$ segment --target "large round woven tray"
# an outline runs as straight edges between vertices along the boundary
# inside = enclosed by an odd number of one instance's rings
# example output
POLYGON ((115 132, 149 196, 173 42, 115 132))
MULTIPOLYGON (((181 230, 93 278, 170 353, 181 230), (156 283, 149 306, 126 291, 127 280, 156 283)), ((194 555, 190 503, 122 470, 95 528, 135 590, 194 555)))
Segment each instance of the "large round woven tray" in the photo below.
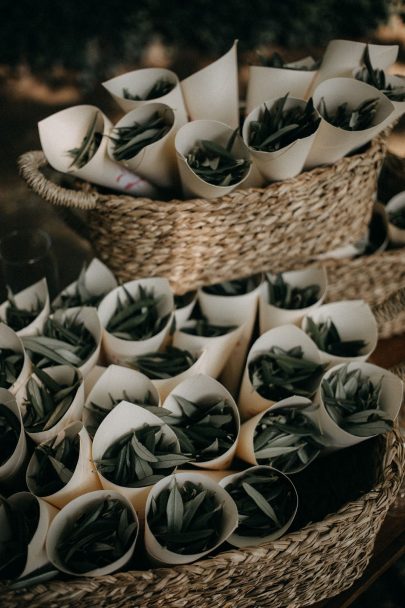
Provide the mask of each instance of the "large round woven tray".
POLYGON ((342 159, 332 166, 317 168, 285 181, 274 183, 262 189, 235 190, 228 195, 211 201, 201 199, 158 201, 113 193, 103 193, 86 184, 86 191, 67 189, 57 185, 45 177, 42 170, 47 164, 42 152, 28 152, 19 159, 21 173, 31 188, 44 199, 54 204, 89 210, 88 220, 92 244, 97 254, 121 280, 157 275, 169 278, 174 289, 179 293, 213 282, 227 280, 267 269, 284 270, 309 261, 318 255, 347 243, 349 237, 354 242, 364 236, 371 214, 378 173, 385 153, 385 141, 379 137, 363 152, 342 159))

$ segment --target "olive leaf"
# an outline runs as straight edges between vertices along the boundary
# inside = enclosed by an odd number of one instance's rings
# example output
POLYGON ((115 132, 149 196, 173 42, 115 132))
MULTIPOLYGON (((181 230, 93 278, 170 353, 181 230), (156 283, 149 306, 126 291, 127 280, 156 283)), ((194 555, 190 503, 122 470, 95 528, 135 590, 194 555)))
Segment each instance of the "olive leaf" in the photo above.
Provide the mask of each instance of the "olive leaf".
POLYGON ((326 367, 318 363, 304 358, 304 353, 301 346, 294 347, 287 350, 274 346, 270 349, 251 360, 248 366, 249 376, 254 389, 265 399, 276 401, 295 395, 306 397, 311 397, 316 389, 316 385, 326 367))
POLYGON ((207 551, 214 547, 218 541, 222 529, 223 507, 216 497, 214 492, 204 489, 203 485, 187 481, 179 485, 174 475, 169 487, 161 491, 157 496, 152 499, 147 518, 150 529, 160 544, 168 550, 179 554, 190 555, 207 551))
POLYGON ((196 336, 211 338, 214 337, 219 337, 227 334, 235 330, 237 326, 219 325, 214 324, 209 322, 207 318, 203 317, 201 318, 191 320, 195 323, 192 325, 183 325, 179 331, 183 333, 196 336))
POLYGON ((270 55, 266 55, 258 51, 257 50, 256 55, 258 60, 261 66, 267 67, 271 67, 281 69, 285 69, 303 71, 311 71, 316 69, 319 67, 320 61, 315 61, 314 60, 312 64, 308 64, 299 62, 286 62, 283 58, 278 52, 274 52, 270 55))
POLYGON ((135 122, 130 126, 115 127, 112 132, 113 152, 114 159, 118 161, 127 160, 132 158, 138 154, 143 148, 163 138, 170 130, 173 124, 166 111, 156 111, 149 119, 142 122, 135 122))
POLYGON ((128 362, 129 365, 144 374, 149 378, 153 380, 166 379, 179 375, 189 369, 197 361, 197 357, 192 354, 187 350, 183 350, 173 346, 168 346, 164 352, 153 352, 138 356, 128 362))
POLYGON ((321 293, 320 285, 316 284, 311 284, 307 286, 303 287, 292 286, 284 279, 282 274, 278 274, 274 277, 268 273, 265 276, 268 289, 268 299, 270 304, 279 308, 291 310, 294 309, 302 309, 311 306, 319 300, 321 293))
POLYGON ((362 354, 367 345, 365 341, 360 339, 356 340, 342 340, 334 323, 330 318, 323 322, 316 323, 309 315, 306 319, 306 332, 316 344, 321 351, 340 357, 356 357, 362 354))
POLYGON ((107 292, 97 294, 91 293, 91 292, 86 285, 86 272, 88 267, 88 263, 84 263, 78 278, 75 284, 73 293, 61 293, 58 299, 59 300, 57 307, 58 309, 75 308, 73 307, 90 306, 97 307, 100 302, 106 294, 107 292))
POLYGON ((360 103, 357 107, 351 108, 347 102, 341 104, 332 112, 328 111, 326 104, 325 99, 321 98, 318 109, 323 118, 332 125, 348 131, 357 131, 366 129, 372 126, 373 121, 376 115, 380 101, 378 98, 368 99, 360 103))
POLYGON ((19 420, 15 414, 4 404, 0 402, 0 443, 1 447, 0 456, 0 466, 7 462, 14 452, 17 446, 19 440, 21 429, 21 425, 19 420))
POLYGON ((96 505, 88 505, 72 520, 67 524, 56 544, 56 550, 60 560, 66 568, 78 574, 82 574, 112 564, 122 557, 129 549, 135 540, 137 529, 137 523, 130 509, 119 499, 108 497, 96 505))
POLYGON ((24 357, 22 353, 16 352, 10 349, 0 347, 0 388, 8 389, 13 385, 19 376, 22 370, 24 362, 24 357))
POLYGON ((96 112, 83 139, 81 144, 78 148, 74 148, 67 151, 67 154, 73 159, 69 168, 79 169, 85 166, 93 157, 97 151, 102 140, 103 134, 97 131, 97 123, 100 112, 96 112))
POLYGON ((398 228, 402 230, 405 230, 405 207, 403 207, 398 209, 389 211, 388 216, 389 222, 398 228))
POLYGON ((56 437, 35 447, 34 454, 36 465, 29 477, 32 485, 35 489, 35 494, 39 496, 49 496, 57 492, 67 485, 72 477, 76 468, 79 457, 80 447, 80 438, 78 432, 73 436, 56 437))
POLYGON ((405 101, 405 86, 394 86, 388 83, 386 77, 384 70, 373 68, 369 54, 369 47, 367 44, 363 56, 363 66, 356 75, 356 79, 371 85, 372 86, 381 91, 392 101, 400 102, 405 101))
POLYGON ((32 323, 37 317, 44 307, 44 301, 43 303, 37 295, 36 298, 36 302, 28 309, 22 308, 17 305, 14 295, 9 286, 7 286, 7 297, 8 305, 5 312, 6 317, 5 321, 7 325, 17 332, 23 329, 32 323))
POLYGON ((123 88, 122 96, 126 99, 138 101, 143 100, 149 100, 156 99, 165 95, 169 93, 176 86, 175 83, 171 82, 166 78, 162 77, 155 82, 148 92, 141 96, 137 94, 133 94, 128 88, 123 88))
POLYGON ((31 500, 17 504, 11 502, 0 496, 0 510, 4 512, 6 523, 2 531, 0 543, 0 578, 12 579, 18 577, 24 569, 27 557, 27 549, 37 528, 39 520, 39 505, 36 499, 31 500))
POLYGON ((226 296, 237 296, 246 294, 254 290, 257 286, 259 281, 257 275, 218 283, 203 287, 202 290, 206 293, 213 295, 226 296))

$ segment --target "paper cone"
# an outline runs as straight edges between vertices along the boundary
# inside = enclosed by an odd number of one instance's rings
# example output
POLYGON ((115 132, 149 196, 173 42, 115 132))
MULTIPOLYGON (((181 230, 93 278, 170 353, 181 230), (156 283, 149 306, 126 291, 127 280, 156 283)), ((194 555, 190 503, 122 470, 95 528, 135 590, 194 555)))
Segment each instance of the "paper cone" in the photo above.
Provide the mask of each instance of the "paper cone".
POLYGON ((97 107, 89 105, 79 105, 62 110, 39 122, 38 126, 41 145, 48 162, 55 170, 70 174, 95 184, 134 195, 156 197, 157 191, 152 185, 126 170, 125 168, 109 159, 107 152, 108 135, 112 126, 110 121, 97 107), (98 111, 97 130, 104 135, 95 154, 82 168, 78 169, 71 167, 72 159, 67 152, 80 146, 96 112, 98 111))
MULTIPOLYGON (((274 346, 277 346, 287 350, 297 346, 301 346, 303 351, 303 358, 320 364, 320 357, 318 349, 312 340, 300 329, 293 325, 284 325, 268 331, 259 337, 253 345, 249 352, 242 381, 241 389, 239 397, 239 409, 242 421, 243 421, 269 408, 275 401, 263 398, 259 393, 255 391, 251 382, 249 375, 249 363, 260 355, 265 353, 274 346)), ((314 394, 318 387, 318 382, 314 380, 312 387, 314 394)))
POLYGON ((84 381, 84 388, 85 400, 86 400, 92 389, 98 380, 107 368, 103 366, 97 365, 85 376, 84 381))
MULTIPOLYGON (((101 297, 107 294, 117 286, 117 281, 115 277, 108 267, 97 258, 93 258, 87 267, 84 274, 84 283, 86 288, 92 295, 101 297)), ((62 295, 74 295, 76 292, 77 281, 74 281, 63 290, 55 299, 52 303, 52 307, 54 310, 62 306, 62 295)))
MULTIPOLYGON (((393 420, 397 419, 401 406, 403 394, 403 384, 399 377, 384 369, 366 362, 352 362, 347 365, 349 371, 358 369, 375 384, 383 377, 380 401, 381 409, 393 420)), ((369 437, 360 437, 352 434, 344 430, 337 425, 329 415, 323 401, 322 394, 322 389, 320 385, 315 400, 320 403, 317 411, 319 418, 319 424, 325 439, 325 443, 328 448, 337 449, 341 449, 355 445, 369 439, 369 437)), ((345 364, 341 364, 331 368, 324 374, 325 380, 345 364)))
POLYGON ((46 542, 46 548, 49 559, 53 565, 61 571, 76 576, 102 576, 110 574, 123 568, 130 559, 134 551, 139 531, 139 524, 137 514, 130 502, 124 497, 117 492, 101 490, 96 490, 78 497, 63 508, 57 515, 51 524, 46 542), (108 498, 119 500, 123 504, 128 507, 133 516, 134 520, 137 524, 137 530, 135 538, 128 550, 119 559, 107 566, 90 571, 84 574, 72 571, 66 568, 63 561, 57 550, 57 545, 59 540, 65 529, 73 525, 82 514, 88 510, 94 510, 103 501, 108 498))
POLYGON ((111 402, 110 395, 115 399, 125 400, 124 392, 137 403, 143 403, 146 394, 150 392, 155 406, 160 406, 160 398, 157 390, 149 378, 137 371, 132 369, 115 365, 110 365, 102 374, 91 390, 86 400, 83 415, 83 423, 88 430, 95 425, 96 421, 92 412, 89 408, 92 401, 103 408, 111 410, 111 402))
POLYGON ((193 309, 195 305, 197 298, 197 291, 195 294, 191 302, 180 308, 176 307, 175 312, 176 328, 179 329, 186 323, 191 315, 193 309))
POLYGON ((284 525, 277 531, 263 537, 250 537, 238 535, 237 528, 226 541, 234 547, 240 548, 255 547, 278 539, 284 535, 291 526, 298 509, 298 496, 297 491, 290 478, 281 472, 271 467, 263 465, 251 467, 247 470, 230 475, 224 478, 218 483, 226 490, 227 486, 239 479, 243 479, 250 474, 258 472, 259 473, 266 471, 269 471, 285 479, 293 490, 295 498, 295 503, 294 508, 289 518, 284 525))
MULTIPOLYGON (((387 85, 390 85, 395 88, 398 87, 405 88, 405 77, 401 76, 386 74, 386 81, 387 85)), ((396 101, 390 99, 390 101, 393 105, 395 110, 394 113, 393 120, 400 118, 404 114, 405 110, 405 101, 396 101)))
POLYGON ((112 161, 118 162, 123 165, 129 170, 139 175, 146 180, 162 188, 173 187, 177 181, 177 166, 174 145, 174 139, 178 128, 175 124, 175 113, 169 106, 161 103, 148 103, 129 112, 112 128, 107 150, 112 161), (146 146, 137 154, 128 160, 116 161, 114 157, 115 144, 114 139, 117 135, 116 129, 132 126, 136 123, 146 123, 157 111, 165 120, 166 124, 170 126, 170 130, 159 140, 146 146))
POLYGON ((405 245, 405 229, 402 229, 392 224, 389 218, 391 212, 403 209, 405 215, 405 192, 400 192, 400 193, 391 198, 386 207, 386 212, 388 219, 389 240, 395 245, 402 246, 400 245, 405 245))
MULTIPOLYGON (((324 267, 311 267, 301 270, 293 271, 282 273, 283 279, 293 287, 303 288, 313 284, 319 285, 320 289, 319 299, 312 305, 302 309, 283 309, 268 303, 269 297, 267 280, 263 281, 260 291, 259 308, 260 333, 264 333, 270 329, 286 324, 294 323, 292 324, 300 325, 302 318, 312 310, 321 305, 326 295, 327 289, 327 273, 324 267)), ((273 281, 276 276, 269 273, 273 281)))
POLYGON ((177 395, 195 403, 213 403, 216 398, 225 399, 232 409, 236 428, 236 434, 235 441, 231 448, 219 457, 205 461, 192 463, 195 467, 210 469, 225 469, 230 467, 234 457, 238 440, 240 424, 239 412, 236 404, 230 393, 216 380, 204 374, 200 374, 182 381, 166 398, 162 406, 177 415, 181 415, 182 411, 176 400, 177 395))
MULTIPOLYGON (((248 147, 254 163, 266 180, 270 181, 283 180, 293 177, 299 174, 302 170, 317 134, 319 127, 310 135, 304 138, 298 139, 292 143, 274 152, 257 151, 249 145, 250 133, 250 125, 253 121, 257 121, 263 111, 265 106, 269 109, 278 101, 278 97, 266 100, 266 103, 256 107, 250 113, 244 121, 242 133, 244 142, 248 147)), ((296 107, 305 108, 306 102, 301 99, 293 97, 289 97, 284 106, 286 110, 296 107)))
POLYGON ((203 479, 207 478, 217 483, 222 479, 227 476, 235 473, 239 471, 233 470, 224 470, 196 469, 193 470, 178 468, 175 474, 187 473, 191 473, 194 475, 200 475, 203 479))
POLYGON ((9 409, 16 417, 20 425, 20 431, 16 447, 13 453, 0 467, 0 485, 7 482, 16 476, 22 467, 27 457, 27 447, 25 434, 20 409, 18 406, 14 396, 7 390, 3 388, 0 388, 0 403, 9 409))
POLYGON ((13 385, 7 388, 14 396, 18 391, 26 382, 31 372, 31 362, 18 335, 4 323, 0 322, 0 349, 9 349, 19 354, 23 354, 23 359, 22 368, 20 373, 13 385))
POLYGON ((175 114, 175 120, 177 128, 181 126, 187 122, 187 113, 185 107, 183 96, 179 80, 176 74, 168 69, 154 67, 136 70, 123 74, 102 83, 105 89, 111 94, 122 110, 126 113, 145 105, 157 102, 165 104, 174 110, 175 114), (123 95, 123 89, 126 88, 134 95, 138 95, 142 97, 147 95, 156 82, 163 78, 173 84, 174 88, 166 94, 158 98, 147 100, 134 100, 126 99, 123 95))
POLYGON ((315 89, 313 97, 315 107, 318 108, 323 97, 329 113, 333 113, 338 106, 347 102, 352 109, 359 106, 363 101, 378 98, 379 104, 371 126, 365 129, 357 131, 349 131, 332 125, 322 118, 319 129, 311 150, 305 164, 305 168, 309 169, 321 165, 332 164, 350 152, 368 143, 390 124, 394 120, 395 108, 388 98, 380 91, 367 84, 351 78, 333 78, 322 83, 315 89))
POLYGON ((155 351, 159 349, 170 330, 173 316, 174 304, 173 296, 167 279, 161 278, 147 278, 128 282, 107 294, 100 304, 98 310, 101 325, 106 328, 111 317, 114 314, 119 296, 122 301, 126 301, 124 286, 132 296, 138 296, 139 286, 141 286, 145 289, 153 291, 155 297, 164 296, 158 306, 158 311, 161 318, 169 314, 168 319, 163 329, 149 339, 143 340, 126 340, 118 338, 111 334, 105 329, 103 333, 103 346, 106 357, 110 363, 119 363, 136 356, 155 351))
MULTIPOLYGON (((105 451, 118 439, 131 430, 136 430, 141 428, 145 425, 162 426, 164 437, 176 444, 179 453, 180 453, 178 441, 176 436, 172 429, 159 418, 145 409, 129 402, 122 401, 111 411, 99 426, 93 440, 93 459, 95 463, 102 458, 105 451)), ((120 486, 110 481, 98 472, 99 477, 103 488, 107 490, 114 490, 127 498, 132 504, 142 520, 145 507, 146 499, 153 486, 148 486, 139 488, 135 488, 120 486)))
POLYGON ((362 354, 356 357, 343 357, 330 354, 319 349, 321 362, 330 366, 353 361, 366 361, 375 349, 377 345, 378 337, 378 328, 376 320, 368 304, 362 300, 354 300, 350 301, 342 301, 325 304, 307 314, 302 321, 302 329, 307 332, 307 318, 309 317, 317 324, 325 322, 329 319, 333 322, 342 340, 364 340, 365 344, 362 354))
POLYGON ((203 477, 193 472, 184 472, 169 476, 158 482, 153 488, 148 497, 146 505, 145 530, 145 545, 147 554, 154 565, 158 566, 186 564, 196 561, 211 552, 227 540, 237 526, 238 520, 237 508, 234 502, 227 492, 213 480, 207 477, 203 477), (215 493, 218 498, 218 502, 222 503, 223 507, 223 528, 220 537, 213 547, 206 551, 196 554, 185 555, 172 552, 165 548, 159 543, 149 527, 147 516, 149 512, 152 498, 156 498, 161 491, 169 487, 174 477, 180 487, 187 481, 202 485, 204 489, 215 493))
MULTIPOLYGON (((50 306, 48 289, 46 279, 44 278, 13 296, 17 306, 22 309, 31 310, 36 307, 37 301, 41 302, 43 305, 37 317, 28 325, 22 329, 16 332, 18 336, 30 336, 38 334, 42 332, 46 320, 50 312, 50 306)), ((7 324, 6 319, 6 312, 9 305, 8 299, 0 305, 0 319, 7 324)))
MULTIPOLYGON (((175 142, 175 146, 177 154, 177 160, 184 196, 188 198, 198 197, 210 199, 225 195, 241 185, 247 178, 251 169, 250 166, 242 180, 229 186, 219 186, 208 183, 198 176, 187 163, 186 156, 199 140, 211 140, 225 147, 234 130, 225 123, 212 120, 196 120, 183 126, 176 135, 175 142)), ((232 149, 232 153, 235 157, 250 160, 250 154, 248 149, 238 134, 232 149)))
POLYGON ((209 119, 219 121, 227 124, 234 129, 239 126, 239 104, 238 81, 237 50, 237 41, 235 41, 231 49, 216 61, 181 81, 181 88, 190 120, 209 119))
POLYGON ((208 352, 205 350, 191 353, 197 358, 194 364, 189 368, 183 372, 171 378, 152 380, 152 384, 157 388, 162 402, 166 399, 167 395, 179 385, 183 381, 200 373, 203 373, 207 366, 208 352))

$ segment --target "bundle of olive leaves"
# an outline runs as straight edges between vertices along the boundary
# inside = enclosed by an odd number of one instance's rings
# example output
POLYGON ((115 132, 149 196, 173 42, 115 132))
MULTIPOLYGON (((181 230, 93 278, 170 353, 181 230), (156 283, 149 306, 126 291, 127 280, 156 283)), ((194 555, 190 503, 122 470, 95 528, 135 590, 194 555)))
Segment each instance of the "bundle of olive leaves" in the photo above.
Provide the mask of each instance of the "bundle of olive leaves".
POLYGON ((378 68, 374 69, 371 62, 369 54, 369 49, 367 44, 363 58, 364 65, 356 75, 356 79, 371 85, 372 86, 381 91, 392 101, 401 102, 405 101, 405 85, 401 86, 393 86, 387 82, 385 71, 378 68))

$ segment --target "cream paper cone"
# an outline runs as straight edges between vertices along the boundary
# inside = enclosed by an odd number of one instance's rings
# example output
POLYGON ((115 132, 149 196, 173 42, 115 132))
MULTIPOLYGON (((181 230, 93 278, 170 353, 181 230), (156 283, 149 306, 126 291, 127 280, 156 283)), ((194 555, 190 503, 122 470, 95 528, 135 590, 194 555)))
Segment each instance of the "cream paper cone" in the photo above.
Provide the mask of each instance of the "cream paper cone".
POLYGON ((388 219, 389 240, 395 245, 401 246, 405 245, 405 230, 398 227, 391 223, 389 216, 390 212, 396 211, 403 208, 405 215, 405 192, 400 192, 400 193, 391 198, 386 207, 386 211, 388 219))
POLYGON ((39 134, 42 148, 48 162, 55 170, 70 174, 95 184, 134 195, 156 197, 157 193, 155 187, 139 177, 131 173, 122 166, 110 160, 107 153, 108 135, 112 126, 110 121, 97 107, 89 105, 79 105, 62 110, 46 118, 38 123, 39 134), (78 169, 71 167, 72 159, 67 152, 80 146, 93 119, 95 112, 98 112, 97 128, 99 132, 103 133, 103 138, 95 154, 82 168, 78 169))
POLYGON ((110 365, 102 374, 91 390, 86 399, 83 415, 83 423, 87 430, 95 424, 95 419, 89 407, 92 402, 111 411, 111 401, 110 396, 114 399, 126 400, 124 392, 132 399, 134 403, 143 403, 146 394, 150 392, 155 406, 160 406, 160 398, 157 389, 145 375, 133 369, 115 365, 110 365))
MULTIPOLYGON (((84 284, 89 293, 95 296, 102 296, 108 293, 112 290, 117 287, 117 281, 114 275, 105 264, 104 264, 97 258, 93 258, 85 270, 84 275, 84 284)), ((62 306, 62 295, 75 295, 77 282, 76 280, 69 285, 56 297, 52 303, 52 308, 56 309, 62 306)))
POLYGON ((307 318, 309 317, 317 324, 325 322, 329 319, 333 322, 342 340, 364 340, 365 344, 362 354, 356 357, 343 357, 330 354, 319 349, 321 362, 329 366, 358 361, 366 361, 376 348, 378 339, 378 328, 376 320, 369 305, 362 300, 354 300, 350 301, 342 301, 325 304, 313 310, 305 316, 302 322, 302 330, 307 331, 307 318))
POLYGON ((124 288, 133 296, 138 296, 139 286, 141 286, 145 289, 152 290, 155 297, 163 296, 158 306, 159 317, 163 317, 169 315, 168 319, 163 329, 149 339, 143 340, 126 340, 118 338, 104 329, 103 336, 103 346, 105 355, 110 363, 119 363, 136 356, 155 351, 159 349, 170 330, 173 316, 174 304, 173 296, 167 279, 161 278, 147 278, 128 282, 118 287, 105 296, 98 308, 98 313, 102 327, 106 328, 110 319, 114 314, 119 296, 122 301, 126 301, 126 297, 124 288))
MULTIPOLYGON (((251 382, 249 375, 249 363, 260 355, 265 353, 275 345, 284 349, 289 349, 297 346, 301 346, 303 351, 303 357, 308 360, 320 364, 320 354, 314 342, 300 329, 293 325, 284 325, 268 331, 259 337, 253 345, 249 352, 242 381, 241 389, 239 397, 239 409, 242 421, 247 419, 269 408, 275 401, 263 398, 259 393, 255 391, 251 382)), ((314 394, 317 389, 317 383, 314 382, 312 387, 314 394)))
POLYGON ((219 121, 227 124, 234 129, 239 126, 239 104, 238 81, 237 50, 237 41, 235 41, 231 49, 216 61, 181 81, 181 88, 190 120, 209 119, 219 121))
POLYGON ((298 510, 298 503, 299 501, 297 491, 290 478, 283 473, 269 466, 263 465, 251 467, 247 470, 230 475, 224 478, 218 483, 226 490, 227 486, 239 479, 242 479, 252 473, 270 471, 286 480, 293 490, 295 499, 295 503, 294 508, 290 516, 284 525, 277 531, 262 537, 250 537, 238 535, 237 528, 226 541, 233 546, 239 548, 256 547, 269 542, 277 540, 284 535, 291 526, 298 510))
POLYGON ((84 379, 84 387, 85 401, 98 380, 100 378, 107 368, 107 367, 96 365, 86 376, 84 379))
POLYGON ((235 470, 224 470, 196 469, 192 470, 179 468, 176 472, 176 474, 185 473, 191 473, 194 475, 200 475, 203 479, 207 478, 219 484, 220 480, 227 476, 239 472, 235 470))
MULTIPOLYGON (((118 439, 130 431, 139 429, 146 425, 161 426, 165 437, 176 444, 178 452, 180 453, 178 441, 176 436, 172 429, 159 418, 145 409, 139 406, 122 400, 105 418, 98 428, 93 441, 93 459, 95 463, 102 458, 105 451, 118 439)), ((120 486, 110 481, 98 471, 99 478, 104 489, 118 492, 129 500, 135 508, 141 519, 143 519, 144 510, 147 497, 153 486, 135 488, 120 486)))
POLYGON ((59 432, 57 439, 58 444, 66 437, 74 438, 78 434, 80 443, 78 460, 72 476, 68 483, 58 491, 50 495, 43 496, 40 489, 37 484, 34 477, 38 469, 38 462, 35 450, 28 465, 26 478, 27 486, 32 494, 39 497, 48 503, 60 509, 77 497, 101 488, 101 486, 95 465, 92 460, 92 449, 91 440, 86 430, 81 422, 74 422, 59 432))
POLYGON ((217 483, 206 476, 199 475, 193 472, 184 472, 172 475, 163 479, 156 484, 149 495, 146 505, 145 530, 145 543, 146 551, 152 563, 157 566, 174 565, 179 565, 193 562, 203 557, 218 547, 228 539, 237 526, 238 520, 237 508, 233 500, 227 492, 217 483), (218 503, 222 503, 223 507, 223 518, 222 516, 223 527, 220 535, 215 545, 208 550, 197 554, 186 555, 175 553, 167 549, 160 544, 150 529, 147 518, 151 505, 152 498, 156 498, 162 491, 170 486, 174 477, 180 487, 187 481, 202 485, 204 489, 214 493, 217 497, 218 503))
POLYGON ((207 362, 209 355, 207 350, 191 352, 197 359, 193 365, 183 372, 171 378, 152 380, 152 384, 156 387, 159 393, 161 401, 163 402, 171 391, 183 381, 200 373, 204 373, 204 368, 205 370, 209 362, 207 362))
MULTIPOLYGON (((242 131, 243 139, 250 152, 255 165, 263 176, 269 181, 284 180, 298 175, 302 170, 319 130, 319 125, 312 135, 298 139, 292 143, 274 152, 257 151, 249 145, 250 131, 250 126, 253 121, 257 121, 265 106, 269 109, 277 102, 279 98, 271 98, 266 103, 254 108, 247 117, 244 122, 242 131)), ((286 110, 296 107, 305 108, 306 102, 301 99, 293 97, 289 97, 284 106, 286 110)))
POLYGON ((176 127, 178 128, 187 122, 187 115, 182 92, 179 80, 176 74, 170 70, 162 68, 153 67, 136 70, 120 75, 102 83, 104 87, 112 96, 124 112, 127 113, 135 109, 145 105, 157 102, 165 104, 174 110, 176 127), (163 78, 173 84, 174 88, 166 94, 157 98, 148 100, 143 99, 139 100, 134 100, 126 99, 123 95, 123 89, 126 88, 134 95, 138 95, 142 97, 147 95, 156 82, 163 78))
POLYGON ((176 308, 175 311, 176 328, 179 329, 186 323, 191 315, 193 309, 195 305, 197 298, 197 293, 196 291, 191 303, 190 301, 187 305, 180 308, 176 308))
POLYGON ((9 390, 11 394, 15 395, 26 382, 31 372, 31 362, 26 352, 19 336, 10 328, 4 323, 0 322, 0 349, 9 349, 19 354, 23 355, 23 362, 21 371, 15 382, 6 390, 9 390))
MULTIPOLYGON (((46 320, 50 312, 50 306, 48 289, 46 279, 44 278, 16 294, 13 295, 17 306, 22 309, 31 310, 35 307, 38 301, 43 304, 42 308, 36 318, 28 325, 22 329, 16 332, 18 336, 30 336, 38 334, 42 332, 46 320)), ((6 325, 6 311, 9 306, 9 302, 7 300, 0 305, 0 318, 6 325)))
MULTIPOLYGON (((177 132, 175 140, 175 145, 177 156, 177 160, 183 192, 186 198, 200 197, 210 199, 226 195, 239 186, 246 180, 250 173, 251 165, 241 181, 229 186, 220 186, 211 184, 205 181, 196 174, 188 164, 186 160, 187 155, 196 143, 200 140, 211 140, 225 147, 234 130, 225 123, 212 120, 204 120, 200 119, 186 124, 177 132)), ((250 154, 248 149, 238 134, 232 149, 232 154, 237 158, 241 158, 246 160, 250 160, 250 154)))
POLYGON ((61 571, 76 576, 102 576, 110 574, 123 568, 130 559, 134 551, 139 531, 139 524, 137 514, 135 510, 129 501, 119 493, 113 491, 97 490, 85 494, 76 498, 68 504, 57 514, 50 527, 46 542, 46 549, 49 559, 53 565, 61 571), (123 504, 130 510, 137 525, 137 530, 134 541, 129 548, 119 559, 107 566, 90 571, 83 574, 67 569, 57 550, 57 545, 60 538, 64 531, 75 523, 83 513, 89 509, 94 511, 106 498, 119 500, 123 504))
POLYGON ((22 421, 21 411, 17 404, 15 397, 7 390, 3 388, 0 388, 0 403, 9 409, 16 417, 20 425, 20 431, 16 447, 13 453, 0 467, 0 484, 5 483, 16 476, 22 467, 27 457, 27 449, 26 438, 22 421))
POLYGON ((216 380, 204 374, 199 374, 191 378, 186 379, 175 388, 166 398, 162 406, 177 415, 181 415, 182 411, 176 400, 176 396, 182 397, 195 403, 202 402, 213 403, 216 398, 224 399, 230 406, 232 410, 236 428, 236 435, 234 443, 225 453, 218 457, 210 460, 199 462, 192 462, 193 466, 206 469, 226 469, 230 467, 234 457, 239 436, 240 422, 239 412, 236 404, 233 398, 223 385, 216 380))
POLYGON ((112 129, 107 149, 110 159, 123 165, 129 170, 139 175, 159 187, 166 188, 173 187, 177 181, 177 167, 174 140, 178 128, 175 124, 175 112, 168 106, 161 103, 148 103, 133 110, 124 116, 112 129), (159 140, 146 146, 136 155, 126 160, 116 161, 114 157, 115 144, 114 139, 117 135, 116 129, 130 127, 137 123, 142 124, 150 120, 157 111, 165 120, 166 124, 170 126, 170 130, 159 140))
MULTIPOLYGON (((403 394, 403 384, 399 377, 392 373, 384 369, 366 362, 352 362, 347 365, 349 371, 358 369, 375 384, 383 377, 380 401, 381 409, 393 420, 397 419, 401 406, 403 394)), ((322 389, 320 385, 315 400, 320 403, 317 411, 320 427, 325 440, 326 447, 334 449, 341 449, 355 445, 369 439, 369 437, 360 437, 352 434, 344 430, 337 425, 329 415, 323 401, 322 394, 322 389)), ((341 364, 331 368, 325 373, 324 378, 326 379, 345 364, 341 364)))
POLYGON ((257 306, 260 290, 260 283, 256 288, 248 293, 237 296, 223 296, 210 294, 201 289, 198 291, 198 299, 202 314, 213 322, 220 325, 227 324, 240 326, 242 330, 239 338, 221 373, 220 382, 234 395, 236 395, 239 387, 240 380, 252 334, 257 312, 257 306))
POLYGON ((332 125, 322 118, 314 143, 305 164, 305 168, 309 169, 321 165, 332 164, 350 152, 368 143, 395 120, 395 109, 392 103, 382 92, 367 84, 352 78, 333 78, 323 82, 315 89, 313 97, 315 107, 318 108, 322 98, 324 98, 328 112, 333 113, 337 107, 343 103, 347 103, 352 108, 358 107, 363 101, 379 98, 379 102, 377 110, 370 127, 362 130, 350 131, 332 125))
MULTIPOLYGON (((326 295, 328 282, 326 269, 323 267, 310 267, 302 270, 292 271, 282 273, 283 279, 293 287, 303 288, 313 284, 319 285, 320 289, 320 295, 318 300, 312 305, 302 309, 296 309, 292 310, 279 308, 268 303, 269 298, 267 281, 265 279, 261 286, 259 304, 259 311, 260 333, 264 333, 270 329, 286 324, 294 323, 292 324, 300 325, 303 317, 311 311, 321 305, 326 295)), ((276 276, 269 273, 273 280, 276 276)))

